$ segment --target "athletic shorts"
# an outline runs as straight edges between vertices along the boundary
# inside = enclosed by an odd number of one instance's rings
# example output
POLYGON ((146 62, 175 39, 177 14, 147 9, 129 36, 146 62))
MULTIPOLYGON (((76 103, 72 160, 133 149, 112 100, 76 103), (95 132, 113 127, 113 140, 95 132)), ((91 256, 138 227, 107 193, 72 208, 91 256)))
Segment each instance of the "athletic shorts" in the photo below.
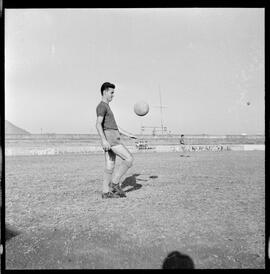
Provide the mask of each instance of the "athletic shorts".
POLYGON ((111 146, 113 146, 117 145, 122 144, 120 137, 120 134, 118 130, 110 129, 106 129, 105 131, 104 129, 104 133, 107 140, 111 146))

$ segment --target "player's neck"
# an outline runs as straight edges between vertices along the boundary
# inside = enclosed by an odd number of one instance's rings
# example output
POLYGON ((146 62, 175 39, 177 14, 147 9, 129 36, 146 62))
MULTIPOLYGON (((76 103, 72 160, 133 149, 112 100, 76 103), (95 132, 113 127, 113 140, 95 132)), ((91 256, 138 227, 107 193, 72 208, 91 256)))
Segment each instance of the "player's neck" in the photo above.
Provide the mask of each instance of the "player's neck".
POLYGON ((107 98, 102 97, 102 101, 106 103, 107 104, 109 104, 109 102, 107 98))

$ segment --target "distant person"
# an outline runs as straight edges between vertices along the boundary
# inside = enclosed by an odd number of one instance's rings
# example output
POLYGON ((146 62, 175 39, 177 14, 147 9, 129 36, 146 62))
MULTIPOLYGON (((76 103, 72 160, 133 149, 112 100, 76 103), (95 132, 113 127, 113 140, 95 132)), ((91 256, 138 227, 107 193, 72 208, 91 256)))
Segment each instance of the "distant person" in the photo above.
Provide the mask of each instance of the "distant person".
POLYGON ((126 146, 121 142, 119 130, 114 117, 113 113, 110 108, 109 104, 112 100, 114 96, 115 85, 108 82, 104 82, 101 87, 101 93, 102 99, 96 108, 97 119, 96 124, 96 128, 100 137, 102 147, 105 153, 105 166, 104 173, 102 194, 102 198, 113 198, 126 197, 125 192, 121 188, 120 180, 132 165, 134 160, 133 156, 126 146), (123 160, 117 170, 114 170, 116 160, 116 156, 120 157, 123 160))
POLYGON ((194 269, 195 267, 193 261, 188 255, 182 254, 181 253, 177 251, 174 251, 170 253, 165 259, 162 266, 162 269, 194 269))
POLYGON ((184 135, 182 134, 180 138, 180 144, 183 145, 185 144, 184 139, 184 135))

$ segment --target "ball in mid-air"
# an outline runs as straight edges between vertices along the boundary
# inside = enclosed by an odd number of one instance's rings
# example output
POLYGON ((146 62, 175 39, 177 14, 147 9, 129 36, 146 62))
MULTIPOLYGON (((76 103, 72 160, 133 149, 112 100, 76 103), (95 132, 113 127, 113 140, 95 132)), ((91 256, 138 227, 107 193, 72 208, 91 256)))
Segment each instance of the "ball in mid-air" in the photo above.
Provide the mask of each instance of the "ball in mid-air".
POLYGON ((137 102, 134 106, 134 111, 138 116, 142 116, 146 115, 149 111, 149 107, 148 103, 147 103, 144 101, 141 101, 137 102))
POLYGON ((248 107, 250 104, 250 102, 247 102, 248 107))

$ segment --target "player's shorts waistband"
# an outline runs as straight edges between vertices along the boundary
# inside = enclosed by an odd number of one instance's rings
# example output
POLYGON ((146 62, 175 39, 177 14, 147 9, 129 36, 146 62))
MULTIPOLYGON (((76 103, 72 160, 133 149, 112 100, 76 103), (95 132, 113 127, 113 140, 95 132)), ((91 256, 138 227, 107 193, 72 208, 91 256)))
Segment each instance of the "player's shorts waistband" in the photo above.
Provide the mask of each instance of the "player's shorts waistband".
POLYGON ((120 144, 122 144, 121 141, 120 134, 118 130, 114 129, 105 129, 104 132, 106 138, 110 145, 112 146, 120 144))

